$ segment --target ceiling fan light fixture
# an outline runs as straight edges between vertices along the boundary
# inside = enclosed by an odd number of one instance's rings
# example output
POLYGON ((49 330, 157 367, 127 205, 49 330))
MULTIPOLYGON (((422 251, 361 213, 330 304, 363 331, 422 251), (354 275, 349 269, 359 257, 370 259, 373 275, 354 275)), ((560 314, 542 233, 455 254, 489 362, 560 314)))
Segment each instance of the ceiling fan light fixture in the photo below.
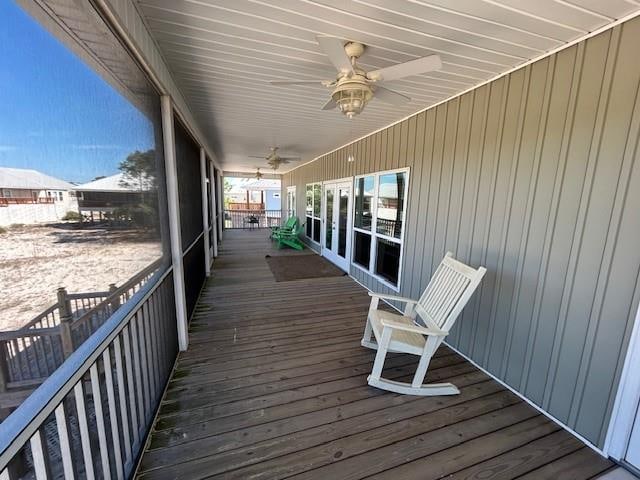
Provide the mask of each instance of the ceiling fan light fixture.
POLYGON ((373 96, 373 91, 366 83, 358 81, 349 81, 341 83, 332 94, 332 98, 341 112, 350 118, 361 113, 366 105, 373 96))

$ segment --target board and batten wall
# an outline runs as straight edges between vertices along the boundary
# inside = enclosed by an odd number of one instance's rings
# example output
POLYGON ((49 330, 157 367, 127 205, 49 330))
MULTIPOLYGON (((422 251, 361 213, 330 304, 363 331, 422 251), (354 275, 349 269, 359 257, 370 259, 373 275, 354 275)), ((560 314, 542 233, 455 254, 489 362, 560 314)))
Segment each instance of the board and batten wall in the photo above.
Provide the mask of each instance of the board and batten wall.
MULTIPOLYGON (((489 271, 447 340, 450 344, 597 446, 602 448, 640 294, 638 279, 640 263, 640 96, 640 18, 636 18, 440 105, 420 113, 283 175, 283 199, 288 185, 296 185, 298 217, 305 218, 305 184, 409 166, 410 172, 400 294, 417 299, 447 250, 472 266, 485 265, 489 271), (355 162, 347 162, 347 155, 354 154, 355 162)), ((391 293, 389 289, 353 266, 350 274, 372 290, 391 293)))

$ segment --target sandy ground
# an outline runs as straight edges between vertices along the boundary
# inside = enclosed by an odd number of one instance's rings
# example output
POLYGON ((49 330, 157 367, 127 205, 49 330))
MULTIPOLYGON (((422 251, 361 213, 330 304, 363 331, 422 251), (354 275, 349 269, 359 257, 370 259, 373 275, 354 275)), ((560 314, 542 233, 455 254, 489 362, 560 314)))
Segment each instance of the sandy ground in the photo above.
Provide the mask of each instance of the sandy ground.
POLYGON ((13 228, 6 233, 0 233, 0 331, 18 328, 55 302, 57 288, 63 286, 70 292, 105 291, 110 283, 121 284, 160 256, 161 248, 158 241, 151 239, 142 232, 129 230, 110 230, 97 227, 77 229, 71 224, 42 226, 35 225, 13 228))

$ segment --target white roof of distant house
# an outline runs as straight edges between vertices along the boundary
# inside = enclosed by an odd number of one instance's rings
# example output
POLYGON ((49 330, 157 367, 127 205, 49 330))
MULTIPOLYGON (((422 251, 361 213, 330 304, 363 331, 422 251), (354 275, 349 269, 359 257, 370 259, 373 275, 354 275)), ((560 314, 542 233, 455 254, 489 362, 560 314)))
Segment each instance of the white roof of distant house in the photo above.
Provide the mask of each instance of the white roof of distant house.
POLYGON ((137 192, 150 189, 150 182, 144 180, 140 182, 136 179, 125 177, 124 173, 119 173, 114 175, 95 180, 76 186, 74 190, 81 191, 92 191, 115 192, 137 192), (142 188, 140 187, 140 183, 143 183, 142 188))
POLYGON ((231 193, 238 193, 246 191, 276 190, 280 190, 281 186, 281 180, 265 179, 251 179, 237 184, 232 188, 231 193))
POLYGON ((47 175, 36 170, 4 167, 0 167, 0 188, 15 189, 46 190, 74 190, 75 186, 69 182, 47 175))

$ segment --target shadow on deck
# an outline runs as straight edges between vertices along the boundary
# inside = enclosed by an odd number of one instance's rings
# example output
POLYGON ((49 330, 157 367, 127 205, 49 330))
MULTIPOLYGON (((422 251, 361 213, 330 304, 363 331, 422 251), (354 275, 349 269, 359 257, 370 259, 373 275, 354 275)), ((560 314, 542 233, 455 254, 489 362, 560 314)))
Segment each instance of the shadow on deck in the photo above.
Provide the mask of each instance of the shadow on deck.
MULTIPOLYGON (((473 478, 580 479, 595 478, 613 465, 446 347, 439 349, 431 365, 426 381, 451 381, 461 389, 460 396, 424 398, 398 395, 369 387, 366 382, 375 354, 359 345, 370 299, 364 289, 347 276, 276 283, 264 258, 266 254, 300 255, 312 252, 275 251, 263 231, 225 231, 224 244, 190 326, 190 349, 180 355, 138 472, 139 478, 240 478, 358 479, 367 477, 400 479, 473 478)), ((385 368, 385 377, 411 380, 418 358, 406 355, 390 355, 385 368)))

